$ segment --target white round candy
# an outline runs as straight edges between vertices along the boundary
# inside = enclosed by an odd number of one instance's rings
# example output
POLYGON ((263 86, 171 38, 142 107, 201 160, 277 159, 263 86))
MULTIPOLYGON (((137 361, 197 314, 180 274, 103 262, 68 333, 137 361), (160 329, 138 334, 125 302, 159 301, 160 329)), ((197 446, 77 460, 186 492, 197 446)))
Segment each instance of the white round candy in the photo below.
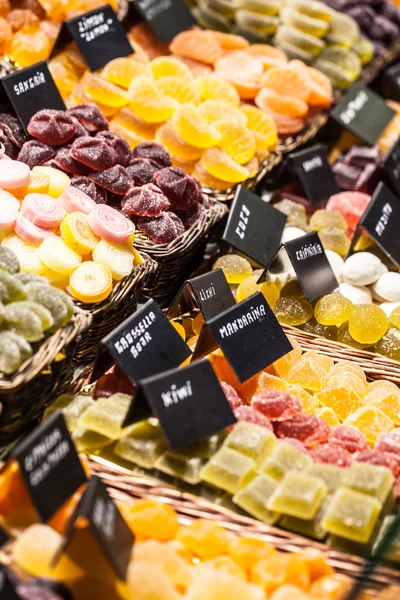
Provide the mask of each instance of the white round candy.
POLYGON ((359 286, 369 285, 376 282, 383 272, 383 263, 378 257, 368 252, 360 252, 349 257, 345 262, 343 269, 343 281, 352 285, 359 286))
POLYGON ((372 303, 372 296, 370 291, 367 287, 363 286, 357 287, 350 284, 344 282, 339 285, 339 292, 345 297, 351 301, 354 305, 363 304, 368 304, 372 303))
POLYGON ((389 318, 391 314, 394 310, 400 306, 400 302, 385 302, 381 304, 380 303, 380 308, 384 311, 387 317, 389 318))
POLYGON ((393 302, 400 302, 400 273, 394 272, 387 272, 383 274, 373 286, 373 289, 375 293, 386 301, 393 302))
POLYGON ((285 243, 292 240, 302 237, 307 233, 298 227, 290 226, 289 226, 284 229, 282 234, 281 243, 285 243))
POLYGON ((274 282, 279 281, 282 286, 289 282, 291 280, 295 278, 295 272, 287 254, 285 248, 281 248, 269 269, 270 280, 274 282))
POLYGON ((344 260, 339 254, 335 252, 330 250, 326 250, 325 253, 327 257, 331 267, 338 282, 341 283, 343 279, 342 273, 344 264, 344 260))

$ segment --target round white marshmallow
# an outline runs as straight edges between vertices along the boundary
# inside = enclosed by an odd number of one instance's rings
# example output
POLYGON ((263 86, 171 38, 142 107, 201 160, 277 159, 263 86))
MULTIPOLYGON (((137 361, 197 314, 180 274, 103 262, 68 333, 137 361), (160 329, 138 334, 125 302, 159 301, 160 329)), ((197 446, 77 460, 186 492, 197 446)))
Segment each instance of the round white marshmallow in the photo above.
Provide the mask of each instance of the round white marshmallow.
POLYGON ((327 257, 331 267, 338 282, 341 283, 343 279, 342 270, 343 272, 344 261, 342 257, 336 252, 330 250, 326 250, 325 253, 327 257))
POLYGON ((382 298, 386 301, 391 302, 400 302, 400 273, 396 272, 386 272, 374 283, 373 288, 375 294, 382 298))
POLYGON ((367 287, 363 286, 358 287, 344 282, 339 285, 339 293, 351 301, 354 305, 361 304, 368 304, 372 303, 372 296, 370 291, 367 287))
POLYGON ((376 282, 382 274, 384 265, 380 259, 374 255, 368 252, 360 252, 351 256, 345 261, 343 269, 343 281, 355 286, 362 286, 369 285, 376 282))

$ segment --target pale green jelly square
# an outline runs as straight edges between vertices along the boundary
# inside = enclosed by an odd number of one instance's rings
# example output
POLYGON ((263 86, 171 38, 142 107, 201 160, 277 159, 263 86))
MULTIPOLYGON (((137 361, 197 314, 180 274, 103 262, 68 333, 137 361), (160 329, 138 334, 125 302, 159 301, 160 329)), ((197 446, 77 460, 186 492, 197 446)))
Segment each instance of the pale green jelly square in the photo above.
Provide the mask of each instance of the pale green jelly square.
POLYGON ((237 423, 232 431, 225 440, 224 445, 240 452, 253 459, 257 464, 261 464, 271 452, 276 443, 276 438, 273 432, 264 427, 243 421, 237 423))
POLYGON ((327 496, 324 500, 321 506, 312 520, 301 519, 293 516, 285 515, 280 519, 279 526, 286 530, 318 540, 324 540, 328 534, 326 532, 322 527, 321 523, 324 515, 331 500, 331 496, 327 496))
POLYGON ((204 438, 200 440, 187 445, 180 449, 178 452, 180 456, 186 455, 189 459, 194 456, 206 459, 212 458, 221 446, 226 436, 225 432, 220 432, 204 438))
POLYGON ((279 519, 280 514, 267 509, 267 502, 269 498, 275 490, 277 486, 277 481, 266 475, 261 474, 256 477, 236 494, 233 498, 234 503, 254 517, 268 524, 274 524, 279 519))
POLYGON ((322 526, 327 532, 343 538, 364 544, 368 542, 373 534, 376 523, 381 512, 382 506, 380 502, 375 498, 369 495, 342 486, 334 494, 322 521, 322 526))
MULTIPOLYGON (((390 546, 384 555, 386 559, 396 562, 400 562, 400 531, 398 530, 390 546)), ((383 521, 377 537, 374 544, 373 549, 373 554, 376 554, 379 548, 379 546, 383 538, 394 521, 396 517, 394 515, 390 515, 385 517, 383 521)))
POLYGON ((292 472, 287 473, 267 502, 267 508, 270 510, 302 519, 306 519, 310 520, 314 518, 323 501, 327 494, 327 488, 323 480, 317 478, 304 473, 292 472))
POLYGON ((202 470, 201 477, 204 481, 231 493, 232 494, 236 493, 256 476, 256 464, 252 459, 233 449, 223 446, 209 461, 202 470))
POLYGON ((269 455, 261 466, 261 472, 277 480, 282 479, 289 471, 306 471, 313 463, 312 458, 308 455, 302 452, 289 443, 283 442, 278 442, 274 447, 269 455))
POLYGON ((370 495, 375 497, 383 504, 386 500, 394 484, 394 477, 388 469, 382 466, 359 462, 353 462, 344 479, 343 484, 350 488, 370 495))
POLYGON ((325 482, 329 494, 333 493, 337 489, 342 485, 343 479, 346 474, 348 470, 344 468, 333 465, 322 463, 314 462, 307 471, 308 474, 323 480, 325 482))
POLYGON ((71 434, 72 439, 78 452, 95 453, 103 448, 108 445, 113 443, 113 440, 96 432, 83 428, 79 428, 74 430, 71 434))
POLYGON ((79 427, 84 427, 114 440, 120 438, 123 433, 122 424, 124 420, 131 402, 132 397, 128 395, 119 393, 113 395, 108 398, 100 398, 90 406, 86 410, 81 416, 78 423, 79 427))
POLYGON ((171 476, 182 480, 192 485, 195 485, 201 482, 201 478, 200 473, 206 461, 200 457, 188 457, 183 452, 180 456, 178 452, 166 452, 159 457, 156 461, 154 467, 158 470, 171 476))
POLYGON ((73 431, 78 429, 79 420, 81 416, 89 407, 94 405, 95 401, 89 396, 85 395, 78 395, 66 406, 62 410, 63 415, 66 421, 69 431, 73 431))
POLYGON ((129 427, 127 433, 120 438, 115 447, 114 451, 116 455, 128 461, 148 469, 153 467, 158 457, 167 450, 168 446, 161 429, 158 423, 154 424, 149 420, 145 420, 137 423, 129 427))

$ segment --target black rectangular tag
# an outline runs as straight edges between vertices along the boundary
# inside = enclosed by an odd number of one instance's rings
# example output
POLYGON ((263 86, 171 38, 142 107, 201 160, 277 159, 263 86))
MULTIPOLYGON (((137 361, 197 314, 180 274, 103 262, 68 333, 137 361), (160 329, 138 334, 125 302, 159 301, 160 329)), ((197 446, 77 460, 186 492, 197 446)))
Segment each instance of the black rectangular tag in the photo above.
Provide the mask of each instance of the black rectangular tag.
POLYGON ((14 72, 0 80, 9 100, 21 124, 26 131, 31 118, 34 114, 43 109, 65 110, 66 107, 45 61, 42 61, 29 67, 14 72))
POLYGON ((128 425, 136 421, 136 416, 145 411, 140 405, 146 405, 149 412, 158 418, 163 431, 171 448, 176 449, 201 439, 235 423, 236 419, 217 378, 210 362, 206 359, 192 363, 185 367, 171 370, 156 376, 141 381, 138 387, 133 401, 124 424, 128 425))
POLYGON ((330 197, 340 191, 328 161, 327 155, 326 146, 322 144, 316 144, 309 148, 292 153, 289 157, 292 160, 298 175, 302 183, 308 198, 311 202, 315 206, 328 201, 330 197))
POLYGON ((383 158, 381 162, 383 168, 389 179, 389 182, 396 194, 400 195, 400 137, 387 152, 383 158))
POLYGON ((146 304, 126 320, 106 337, 101 342, 130 379, 134 382, 178 366, 191 355, 191 351, 158 306, 153 300, 149 300, 146 304))
POLYGON ((6 544, 9 540, 10 539, 6 531, 0 525, 0 548, 6 544))
POLYGON ((175 35, 196 25, 197 23, 189 8, 184 0, 132 0, 134 6, 139 13, 152 29, 154 33, 161 42, 166 43, 170 42, 175 35))
POLYGON ((62 553, 67 549, 74 533, 76 520, 80 517, 85 517, 88 521, 91 532, 98 546, 119 578, 125 580, 135 538, 116 505, 109 495, 103 482, 96 476, 92 476, 68 524, 64 535, 65 541, 54 562, 56 565, 62 553))
POLYGON ((226 227, 222 239, 255 261, 268 268, 276 254, 280 244, 282 234, 287 218, 284 214, 246 188, 239 186, 230 210, 226 227))
POLYGON ((399 268, 400 264, 400 201, 398 197, 392 193, 386 184, 380 182, 377 187, 368 206, 359 223, 359 227, 365 230, 368 234, 399 268))
POLYGON ((12 582, 9 577, 5 567, 1 565, 0 568, 0 596, 1 600, 21 600, 21 597, 17 593, 12 582))
POLYGON ((339 103, 331 112, 331 116, 340 124, 369 145, 374 145, 378 138, 396 114, 394 110, 387 105, 384 99, 360 82, 352 86, 339 103))
POLYGON ((210 319, 225 310, 235 305, 235 300, 231 290, 222 269, 217 269, 205 274, 193 278, 186 281, 178 293, 168 310, 167 314, 174 313, 174 309, 179 305, 184 305, 186 310, 190 310, 196 306, 199 308, 205 320, 210 319))
POLYGON ((102 68, 111 60, 129 55, 134 52, 125 32, 115 13, 109 4, 105 5, 63 22, 52 52, 51 57, 63 50, 70 41, 74 41, 77 45, 91 72, 102 68))
POLYGON ((385 96, 391 99, 396 101, 400 101, 400 63, 397 63, 387 69, 384 70, 382 75, 379 80, 381 88, 385 96))
POLYGON ((22 475, 35 508, 41 521, 46 522, 54 515, 79 487, 87 481, 86 475, 71 438, 61 411, 58 411, 37 428, 13 451, 12 456, 18 461, 22 475))
POLYGON ((220 348, 233 369, 238 379, 242 383, 274 362, 292 350, 292 346, 264 297, 259 291, 253 295, 217 316, 207 321, 201 332, 194 355, 196 357, 204 356, 217 347, 220 348))
POLYGON ((330 293, 338 287, 338 283, 326 255, 317 233, 313 232, 301 237, 285 243, 284 246, 295 271, 300 284, 307 300, 311 302, 320 297, 330 293))

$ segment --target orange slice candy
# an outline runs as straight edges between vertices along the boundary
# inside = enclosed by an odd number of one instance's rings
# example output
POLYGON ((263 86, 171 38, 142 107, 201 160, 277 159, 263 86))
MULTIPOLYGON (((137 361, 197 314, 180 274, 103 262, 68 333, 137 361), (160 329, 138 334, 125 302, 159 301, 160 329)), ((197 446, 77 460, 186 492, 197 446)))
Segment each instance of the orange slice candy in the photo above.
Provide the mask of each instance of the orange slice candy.
POLYGON ((275 67, 268 70, 263 76, 261 81, 262 86, 284 96, 288 96, 294 98, 307 102, 311 91, 311 85, 309 77, 305 74, 288 66, 284 67, 275 67))
POLYGON ((311 80, 311 89, 308 101, 309 106, 316 106, 324 108, 330 108, 333 98, 333 94, 332 85, 328 77, 318 70, 308 66, 307 72, 311 80))
POLYGON ((277 66, 286 64, 288 60, 285 54, 279 49, 274 47, 267 44, 252 44, 244 51, 250 56, 259 58, 262 62, 264 70, 277 66))
POLYGON ((239 50, 247 48, 250 42, 243 37, 238 35, 216 31, 210 31, 214 37, 220 44, 223 50, 226 51, 239 50))
POLYGON ((235 52, 231 52, 220 58, 219 58, 215 64, 215 70, 217 71, 228 72, 243 76, 250 79, 258 79, 263 73, 264 69, 262 61, 259 57, 249 55, 247 51, 237 51, 235 52))
POLYGON ((291 117, 287 115, 283 115, 275 112, 267 108, 263 108, 264 112, 272 117, 275 123, 279 135, 293 135, 303 130, 305 126, 305 119, 298 117, 291 117))
POLYGON ((277 127, 272 116, 253 106, 245 104, 241 107, 241 111, 247 116, 247 127, 255 132, 256 148, 257 151, 267 151, 276 146, 278 139, 277 127))
POLYGON ((177 35, 172 41, 169 47, 171 53, 198 61, 202 63, 210 64, 214 64, 223 53, 222 46, 212 33, 200 30, 188 30, 177 35))
POLYGON ((102 70, 102 76, 109 82, 113 84, 118 85, 125 89, 128 89, 131 82, 136 76, 143 75, 151 76, 151 73, 147 64, 142 61, 136 61, 132 59, 124 57, 120 57, 110 61, 102 70))
POLYGON ((303 117, 307 115, 308 111, 308 104, 299 99, 279 94, 272 90, 267 88, 262 88, 257 96, 256 101, 257 106, 262 109, 267 108, 277 113, 290 116, 291 117, 303 117))

